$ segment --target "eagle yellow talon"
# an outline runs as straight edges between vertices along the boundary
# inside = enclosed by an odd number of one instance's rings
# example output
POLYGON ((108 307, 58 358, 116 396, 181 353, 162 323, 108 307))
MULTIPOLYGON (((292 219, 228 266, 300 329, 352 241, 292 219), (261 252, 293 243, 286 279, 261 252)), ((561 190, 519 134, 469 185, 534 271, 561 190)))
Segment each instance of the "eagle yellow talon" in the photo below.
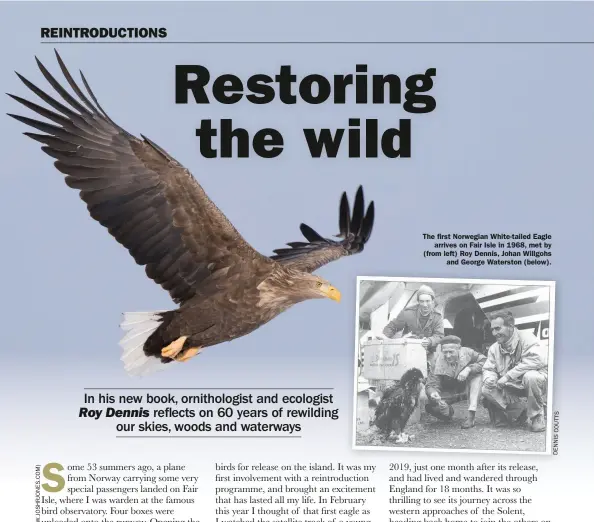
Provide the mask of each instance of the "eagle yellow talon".
POLYGON ((201 351, 202 347, 194 347, 184 350, 182 354, 175 357, 175 360, 179 362, 186 362, 196 355, 201 351))
POLYGON ((182 336, 161 350, 161 356, 171 358, 173 359, 177 357, 180 352, 182 351, 183 345, 187 339, 187 336, 182 336))

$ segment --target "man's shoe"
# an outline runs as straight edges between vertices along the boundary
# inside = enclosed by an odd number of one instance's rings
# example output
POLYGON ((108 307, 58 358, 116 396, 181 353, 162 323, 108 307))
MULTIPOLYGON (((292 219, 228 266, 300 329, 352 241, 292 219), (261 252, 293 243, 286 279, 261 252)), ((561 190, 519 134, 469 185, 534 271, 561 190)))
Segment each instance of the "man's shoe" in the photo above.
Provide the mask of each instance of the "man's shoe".
POLYGON ((540 414, 535 416, 532 420, 532 424, 531 429, 534 432, 540 432, 545 431, 546 427, 543 415, 541 414, 540 414))
POLYGON ((494 413, 495 417, 495 421, 494 426, 497 428, 509 427, 509 420, 507 416, 504 411, 499 409, 495 408, 494 413))
POLYGON ((491 424, 496 428, 507 427, 509 423, 508 419, 505 413, 499 406, 494 404, 487 400, 483 396, 482 404, 488 411, 491 424))
POLYGON ((514 402, 508 405, 505 411, 507 418, 511 426, 519 426, 523 424, 527 419, 527 409, 525 404, 522 400, 517 402, 514 402))
POLYGON ((472 428, 475 426, 475 422, 473 418, 468 417, 461 426, 462 429, 467 429, 472 428))
POLYGON ((425 404, 425 409, 427 413, 436 418, 445 422, 450 422, 454 414, 453 406, 449 405, 448 411, 450 415, 446 416, 440 413, 439 410, 432 408, 430 403, 425 404))
POLYGON ((514 426, 522 426, 526 423, 527 419, 527 411, 528 410, 524 409, 517 418, 514 422, 514 426))

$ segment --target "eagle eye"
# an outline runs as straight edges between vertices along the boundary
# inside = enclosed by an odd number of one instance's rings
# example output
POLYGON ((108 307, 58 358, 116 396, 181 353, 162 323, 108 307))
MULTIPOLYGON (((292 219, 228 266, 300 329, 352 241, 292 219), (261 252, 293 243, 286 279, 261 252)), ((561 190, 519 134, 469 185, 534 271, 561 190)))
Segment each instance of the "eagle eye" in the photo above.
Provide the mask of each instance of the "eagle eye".
POLYGON ((318 288, 322 286, 322 282, 318 281, 317 280, 316 285, 318 288))

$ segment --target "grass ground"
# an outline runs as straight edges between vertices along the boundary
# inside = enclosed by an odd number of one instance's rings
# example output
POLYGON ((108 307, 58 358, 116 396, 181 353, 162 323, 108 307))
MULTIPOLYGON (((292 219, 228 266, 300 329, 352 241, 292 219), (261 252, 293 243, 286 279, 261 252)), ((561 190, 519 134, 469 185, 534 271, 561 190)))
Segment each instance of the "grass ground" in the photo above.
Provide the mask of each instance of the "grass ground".
POLYGON ((467 401, 454 404, 454 419, 447 423, 434 418, 422 410, 420 421, 416 423, 409 423, 404 431, 411 437, 407 443, 397 443, 394 436, 385 443, 375 427, 357 433, 357 445, 364 446, 391 446, 403 448, 465 449, 474 450, 533 451, 544 451, 546 447, 546 432, 534 433, 527 427, 517 427, 495 428, 490 425, 488 411, 480 405, 476 414, 475 427, 468 429, 461 429, 462 424, 466 417, 467 409, 467 401))

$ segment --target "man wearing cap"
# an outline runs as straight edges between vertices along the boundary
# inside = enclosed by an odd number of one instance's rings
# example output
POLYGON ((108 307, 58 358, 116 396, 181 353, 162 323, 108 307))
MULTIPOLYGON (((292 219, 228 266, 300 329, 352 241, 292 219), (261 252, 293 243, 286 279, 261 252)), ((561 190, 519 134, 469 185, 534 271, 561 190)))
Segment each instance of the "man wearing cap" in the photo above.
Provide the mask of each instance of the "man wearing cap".
POLYGON ((398 332, 402 331, 403 335, 409 333, 418 338, 422 339, 422 345, 428 353, 428 359, 433 359, 432 355, 435 351, 438 345, 440 340, 444 335, 444 329, 443 320, 441 314, 434 310, 435 306, 435 295, 433 290, 427 285, 421 285, 417 292, 417 305, 403 310, 398 316, 387 324, 383 331, 383 336, 391 339, 395 337, 398 332))
POLYGON ((483 368, 483 378, 482 393, 485 404, 497 428, 511 424, 519 424, 522 419, 528 419, 532 431, 539 432, 545 430, 544 407, 546 397, 548 372, 547 370, 548 356, 546 348, 540 344, 531 331, 520 331, 516 328, 513 314, 508 311, 500 311, 491 315, 491 329, 496 341, 489 349, 487 359, 483 368), (522 395, 527 397, 526 406, 521 399, 522 395))
POLYGON ((425 407, 427 413, 439 419, 447 421, 452 419, 454 412, 452 404, 468 399, 468 415, 461 427, 465 429, 474 427, 476 410, 479 402, 481 390, 483 366, 486 360, 486 356, 466 347, 462 347, 460 337, 451 335, 440 339, 441 351, 436 355, 433 372, 428 377, 425 390, 428 398, 428 402, 425 407))

